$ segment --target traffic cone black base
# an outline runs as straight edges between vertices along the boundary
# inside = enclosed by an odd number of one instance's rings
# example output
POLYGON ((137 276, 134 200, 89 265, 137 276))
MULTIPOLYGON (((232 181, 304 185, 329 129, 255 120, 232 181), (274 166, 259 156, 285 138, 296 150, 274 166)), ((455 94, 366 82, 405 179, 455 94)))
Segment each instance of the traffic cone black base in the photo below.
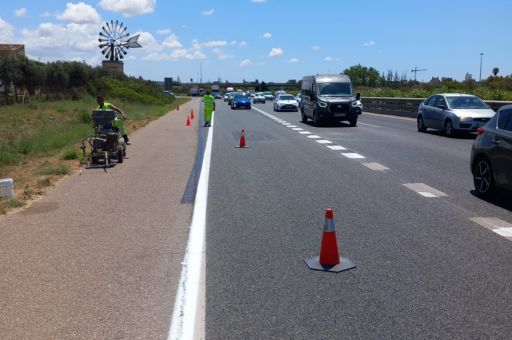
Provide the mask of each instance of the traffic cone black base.
POLYGON ((310 270, 325 271, 338 273, 339 272, 345 271, 356 267, 349 258, 340 257, 340 263, 336 265, 332 266, 325 265, 321 265, 319 261, 319 256, 311 258, 304 260, 306 264, 310 270))

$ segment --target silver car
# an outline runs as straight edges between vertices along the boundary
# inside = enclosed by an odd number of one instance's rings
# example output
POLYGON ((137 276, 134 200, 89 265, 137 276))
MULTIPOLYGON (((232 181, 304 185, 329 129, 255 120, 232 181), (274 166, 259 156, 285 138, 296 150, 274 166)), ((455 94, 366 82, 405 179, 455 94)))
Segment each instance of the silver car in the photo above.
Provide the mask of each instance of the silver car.
POLYGON ((290 94, 281 94, 275 99, 273 107, 274 111, 298 111, 299 104, 298 103, 294 96, 290 94))
POLYGON ((476 131, 479 127, 483 126, 494 116, 495 112, 477 96, 466 94, 457 94, 447 93, 445 94, 436 94, 431 96, 421 103, 418 110, 417 121, 417 127, 419 132, 423 132, 430 128, 443 130, 446 136, 451 136, 457 131, 472 132, 476 131))

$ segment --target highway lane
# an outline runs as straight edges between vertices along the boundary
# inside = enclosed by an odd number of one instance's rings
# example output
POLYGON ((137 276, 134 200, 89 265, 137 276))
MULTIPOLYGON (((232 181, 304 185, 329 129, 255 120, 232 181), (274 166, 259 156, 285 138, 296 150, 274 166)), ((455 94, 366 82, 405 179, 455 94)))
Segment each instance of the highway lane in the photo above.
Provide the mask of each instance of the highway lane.
POLYGON ((511 312, 512 244, 509 240, 469 220, 476 216, 496 216, 512 223, 511 211, 478 199, 469 193, 467 156, 451 156, 461 154, 472 141, 463 139, 448 140, 454 151, 445 151, 446 138, 431 134, 417 134, 414 122, 362 115, 359 127, 314 127, 300 123, 298 113, 273 113, 269 104, 255 106, 269 113, 366 157, 362 159, 350 159, 254 110, 231 111, 225 104, 219 103, 216 112, 207 217, 206 258, 206 338, 249 338, 506 338, 512 331, 506 315, 511 312), (318 255, 324 209, 333 207, 342 254, 356 262, 357 269, 336 275, 309 271, 303 262, 306 257, 318 255), (421 182, 447 193, 445 197, 426 198, 402 184, 421 182), (246 128, 249 149, 235 149, 241 128, 246 128), (384 171, 375 171, 363 166, 362 162, 379 162, 391 169, 384 171), (445 171, 453 178, 447 182, 439 176, 445 171), (413 127, 409 135, 404 129, 413 127))

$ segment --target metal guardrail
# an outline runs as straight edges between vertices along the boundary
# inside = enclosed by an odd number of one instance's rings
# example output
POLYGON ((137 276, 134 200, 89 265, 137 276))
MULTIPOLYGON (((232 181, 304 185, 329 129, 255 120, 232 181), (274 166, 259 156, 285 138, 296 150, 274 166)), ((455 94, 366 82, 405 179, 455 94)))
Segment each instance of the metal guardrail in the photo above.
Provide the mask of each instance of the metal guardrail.
MULTIPOLYGON (((361 99, 363 103, 365 111, 373 112, 374 111, 379 112, 386 113, 394 111, 402 112, 406 116, 416 115, 419 105, 426 99, 416 98, 403 98, 381 97, 362 97, 361 99)), ((487 100, 485 101, 494 111, 498 110, 501 106, 505 105, 512 104, 512 102, 508 101, 491 101, 487 100)))

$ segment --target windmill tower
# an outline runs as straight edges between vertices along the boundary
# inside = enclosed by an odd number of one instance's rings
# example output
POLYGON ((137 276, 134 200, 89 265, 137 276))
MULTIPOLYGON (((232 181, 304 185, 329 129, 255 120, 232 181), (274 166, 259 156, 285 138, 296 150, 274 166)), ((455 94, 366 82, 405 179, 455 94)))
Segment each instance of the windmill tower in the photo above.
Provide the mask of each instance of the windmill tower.
POLYGON ((127 50, 131 48, 138 48, 142 47, 138 42, 139 34, 129 38, 129 34, 127 31, 127 27, 117 20, 114 22, 112 19, 109 24, 108 20, 105 26, 102 26, 102 31, 99 32, 99 43, 98 47, 100 48, 102 55, 107 59, 102 61, 102 65, 112 73, 119 72, 124 73, 124 64, 122 60, 127 53, 127 50))

